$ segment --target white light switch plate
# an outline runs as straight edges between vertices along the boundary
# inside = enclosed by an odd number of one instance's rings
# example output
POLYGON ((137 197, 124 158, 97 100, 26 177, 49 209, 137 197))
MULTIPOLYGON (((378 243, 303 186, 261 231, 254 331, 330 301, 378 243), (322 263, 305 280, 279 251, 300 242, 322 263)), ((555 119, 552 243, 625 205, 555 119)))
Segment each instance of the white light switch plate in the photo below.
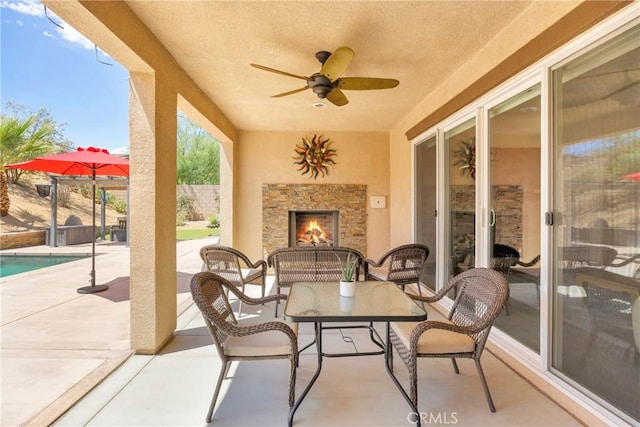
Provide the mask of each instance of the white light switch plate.
POLYGON ((386 208, 386 196, 371 196, 370 201, 370 208, 386 208))

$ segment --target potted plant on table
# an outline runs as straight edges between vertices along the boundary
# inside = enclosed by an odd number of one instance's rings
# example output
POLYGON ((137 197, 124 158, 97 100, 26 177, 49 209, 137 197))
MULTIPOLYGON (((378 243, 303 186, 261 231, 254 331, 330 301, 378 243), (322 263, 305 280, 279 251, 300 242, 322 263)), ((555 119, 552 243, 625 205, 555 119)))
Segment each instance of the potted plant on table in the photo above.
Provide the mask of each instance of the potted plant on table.
POLYGON ((340 291, 341 296, 349 297, 353 297, 355 293, 355 280, 354 276, 356 269, 358 261, 357 256, 349 252, 344 262, 336 253, 336 256, 339 261, 341 270, 340 291))

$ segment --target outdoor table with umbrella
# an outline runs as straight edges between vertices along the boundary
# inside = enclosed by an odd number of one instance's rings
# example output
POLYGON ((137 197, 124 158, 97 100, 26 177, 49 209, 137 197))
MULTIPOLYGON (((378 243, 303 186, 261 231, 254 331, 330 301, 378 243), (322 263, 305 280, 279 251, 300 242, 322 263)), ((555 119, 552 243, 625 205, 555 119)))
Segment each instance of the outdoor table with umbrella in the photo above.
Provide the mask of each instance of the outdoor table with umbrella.
MULTIPOLYGON (((93 229, 95 230, 95 210, 96 176, 129 176, 129 159, 111 154, 105 149, 89 147, 87 148, 78 148, 77 151, 48 156, 38 157, 29 161, 5 165, 6 168, 13 168, 25 170, 38 171, 71 176, 92 176, 93 209, 92 220, 93 229)), ((90 275, 90 281, 91 285, 79 288, 77 293, 91 293, 100 292, 108 289, 108 285, 102 285, 96 286, 95 281, 95 235, 92 239, 92 267, 90 275)))

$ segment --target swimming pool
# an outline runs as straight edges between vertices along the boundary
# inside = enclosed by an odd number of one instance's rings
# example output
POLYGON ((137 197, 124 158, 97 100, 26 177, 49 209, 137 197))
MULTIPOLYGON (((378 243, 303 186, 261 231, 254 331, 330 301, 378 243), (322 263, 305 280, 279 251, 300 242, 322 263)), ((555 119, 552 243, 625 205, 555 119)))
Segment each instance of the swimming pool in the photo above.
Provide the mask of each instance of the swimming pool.
POLYGON ((5 277, 38 269, 78 260, 90 257, 90 254, 76 255, 39 255, 17 254, 2 254, 0 257, 0 277, 5 277))

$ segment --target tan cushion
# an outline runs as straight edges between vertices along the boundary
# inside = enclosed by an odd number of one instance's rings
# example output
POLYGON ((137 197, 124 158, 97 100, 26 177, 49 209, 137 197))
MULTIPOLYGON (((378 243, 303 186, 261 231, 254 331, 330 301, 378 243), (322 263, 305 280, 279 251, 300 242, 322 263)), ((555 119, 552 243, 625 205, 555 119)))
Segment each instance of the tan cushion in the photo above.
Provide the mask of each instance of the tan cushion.
MULTIPOLYGON (((258 356, 281 355, 290 354, 291 350, 289 338, 286 334, 280 331, 268 331, 252 335, 241 337, 228 337, 225 343, 225 353, 230 356, 258 356)), ((297 334, 297 325, 291 324, 292 328, 297 334)))
MULTIPOLYGON (((450 331, 438 329, 430 329, 423 333, 419 339, 417 353, 430 353, 434 354, 457 353, 472 352, 475 347, 475 341, 469 335, 450 331)), ((410 339, 411 333, 419 322, 392 322, 391 326, 405 347, 410 348, 410 339)), ((450 324, 453 324, 437 311, 430 304, 424 304, 428 314, 428 319, 450 324)))

